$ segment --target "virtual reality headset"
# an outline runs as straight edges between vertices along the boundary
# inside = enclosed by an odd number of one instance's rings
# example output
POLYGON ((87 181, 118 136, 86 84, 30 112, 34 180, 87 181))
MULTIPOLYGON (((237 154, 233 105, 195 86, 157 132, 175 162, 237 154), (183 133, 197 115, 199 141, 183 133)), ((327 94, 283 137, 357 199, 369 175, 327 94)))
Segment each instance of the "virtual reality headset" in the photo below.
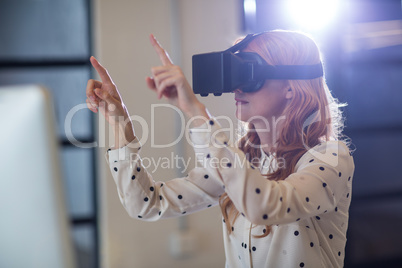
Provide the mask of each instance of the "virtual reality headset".
POLYGON ((263 85, 267 79, 296 80, 304 80, 317 78, 323 76, 323 68, 321 63, 313 65, 268 65, 263 58, 256 53, 248 52, 237 52, 246 47, 249 42, 262 33, 257 34, 249 34, 240 42, 224 51, 208 53, 193 55, 192 60, 193 82, 193 92, 202 96, 206 96, 211 93, 218 97, 223 93, 230 93, 240 88, 243 92, 254 92, 259 90, 263 85))

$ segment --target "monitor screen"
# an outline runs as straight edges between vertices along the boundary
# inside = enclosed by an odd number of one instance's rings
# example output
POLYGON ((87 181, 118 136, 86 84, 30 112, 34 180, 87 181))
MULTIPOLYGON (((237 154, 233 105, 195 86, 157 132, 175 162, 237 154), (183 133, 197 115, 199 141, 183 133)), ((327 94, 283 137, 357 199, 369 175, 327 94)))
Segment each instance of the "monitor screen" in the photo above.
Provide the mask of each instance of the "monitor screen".
POLYGON ((0 87, 0 213, 0 267, 75 267, 75 262, 63 189, 62 179, 60 170, 58 144, 55 132, 55 125, 51 99, 47 90, 42 87, 33 85, 0 87))

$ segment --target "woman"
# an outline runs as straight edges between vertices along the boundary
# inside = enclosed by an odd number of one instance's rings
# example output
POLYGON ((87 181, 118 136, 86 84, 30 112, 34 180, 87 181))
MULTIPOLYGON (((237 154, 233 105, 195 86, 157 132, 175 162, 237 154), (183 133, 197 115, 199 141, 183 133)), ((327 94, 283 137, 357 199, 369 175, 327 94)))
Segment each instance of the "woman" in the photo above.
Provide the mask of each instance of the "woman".
MULTIPOLYGON (((128 119, 129 115, 117 90, 106 70, 92 56, 91 61, 103 82, 89 80, 87 88, 87 103, 90 110, 97 113, 97 106, 115 130, 116 147, 108 152, 108 161, 123 205, 131 217, 150 221, 192 213, 219 204, 222 210, 226 259, 226 267, 343 267, 343 262, 354 165, 346 143, 341 140, 342 120, 339 110, 339 105, 332 97, 326 86, 324 77, 306 80, 267 80, 260 90, 248 94, 240 89, 235 90, 236 116, 246 124, 246 133, 239 141, 237 146, 231 146, 214 118, 209 115, 204 105, 198 101, 179 67, 173 65, 165 51, 151 34, 150 40, 162 62, 161 66, 152 68, 152 77, 145 78, 148 87, 156 92, 158 98, 165 97, 171 101, 190 118, 195 118, 190 134, 195 151, 204 165, 191 171, 187 177, 174 179, 165 183, 155 182, 142 166, 140 159, 130 159, 130 155, 136 155, 140 149, 132 125, 128 119), (240 165, 247 158, 249 165, 240 165), (117 121, 116 116, 125 119, 117 121)), ((285 31, 274 31, 261 34, 252 40, 241 52, 256 52, 270 65, 310 65, 320 63, 320 55, 317 47, 311 39, 301 33, 285 31)))

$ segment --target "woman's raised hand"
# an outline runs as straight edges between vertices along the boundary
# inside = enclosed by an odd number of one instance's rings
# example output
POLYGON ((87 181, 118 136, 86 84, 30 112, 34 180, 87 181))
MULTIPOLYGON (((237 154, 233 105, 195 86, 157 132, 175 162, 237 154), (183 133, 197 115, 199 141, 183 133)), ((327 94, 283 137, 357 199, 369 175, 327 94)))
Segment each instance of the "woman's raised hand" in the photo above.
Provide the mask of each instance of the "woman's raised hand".
POLYGON ((150 41, 160 59, 162 64, 161 66, 153 67, 151 70, 153 77, 147 77, 146 81, 149 88, 157 93, 158 98, 166 97, 169 101, 183 111, 188 117, 201 116, 208 117, 205 107, 196 97, 192 89, 184 75, 180 67, 173 64, 167 53, 160 45, 154 36, 151 33, 150 37, 150 41))
POLYGON ((129 118, 129 114, 124 104, 116 86, 105 68, 93 57, 90 58, 91 63, 99 75, 101 81, 90 79, 87 84, 86 93, 87 97, 86 102, 89 109, 95 113, 99 110, 103 115, 110 125, 114 127, 116 142, 115 146, 121 147, 132 141, 135 137, 132 123, 129 118))
MULTIPOLYGON (((95 113, 99 110, 114 129, 116 140, 116 146, 120 147, 125 145, 135 139, 133 126, 130 117, 116 86, 105 68, 92 56, 90 60, 93 66, 99 75, 101 81, 90 79, 87 84, 86 93, 87 97, 86 102, 89 109, 95 113)), ((196 97, 191 88, 180 67, 173 64, 165 50, 162 48, 153 35, 150 35, 150 40, 163 65, 151 68, 152 77, 147 77, 146 80, 148 87, 157 93, 158 98, 166 97, 169 101, 183 111, 189 117, 199 116, 205 119, 209 118, 206 108, 196 97)), ((193 126, 202 124, 205 120, 200 119, 192 121, 193 126)))

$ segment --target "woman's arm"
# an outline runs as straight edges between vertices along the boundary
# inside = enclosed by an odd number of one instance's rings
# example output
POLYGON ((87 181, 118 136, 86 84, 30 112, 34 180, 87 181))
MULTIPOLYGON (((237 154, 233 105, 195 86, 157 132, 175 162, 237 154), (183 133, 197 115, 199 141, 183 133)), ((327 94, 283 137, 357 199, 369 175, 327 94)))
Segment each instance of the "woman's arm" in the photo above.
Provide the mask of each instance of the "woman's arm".
POLYGON ((203 168, 196 168, 190 171, 186 177, 178 178, 164 182, 155 182, 142 164, 141 158, 139 157, 140 145, 132 143, 125 147, 118 149, 108 151, 106 158, 109 164, 117 189, 120 200, 126 210, 131 217, 147 221, 154 221, 165 218, 178 217, 184 214, 188 214, 217 205, 220 195, 224 193, 223 184, 219 179, 212 176, 208 171, 203 168))
MULTIPOLYGON (((142 165, 139 153, 141 147, 134 134, 133 126, 130 117, 116 86, 107 71, 95 58, 91 57, 91 63, 100 76, 101 81, 89 80, 86 91, 88 108, 96 114, 99 110, 114 130, 115 138, 115 149, 107 151, 107 159, 112 174, 116 184, 120 199, 130 216, 147 220, 157 220, 161 218, 174 217, 200 210, 217 204, 219 197, 223 192, 222 182, 209 174, 204 168, 197 168, 191 171, 187 177, 174 179, 167 182, 155 182, 151 176, 142 165)), ((167 53, 151 34, 150 40, 163 65, 151 69, 153 77, 147 77, 146 81, 149 88, 157 93, 159 98, 164 97, 179 108, 189 117, 197 117, 199 120, 192 120, 193 126, 202 125, 209 117, 206 108, 195 96, 189 84, 180 68, 172 63, 167 53)))

